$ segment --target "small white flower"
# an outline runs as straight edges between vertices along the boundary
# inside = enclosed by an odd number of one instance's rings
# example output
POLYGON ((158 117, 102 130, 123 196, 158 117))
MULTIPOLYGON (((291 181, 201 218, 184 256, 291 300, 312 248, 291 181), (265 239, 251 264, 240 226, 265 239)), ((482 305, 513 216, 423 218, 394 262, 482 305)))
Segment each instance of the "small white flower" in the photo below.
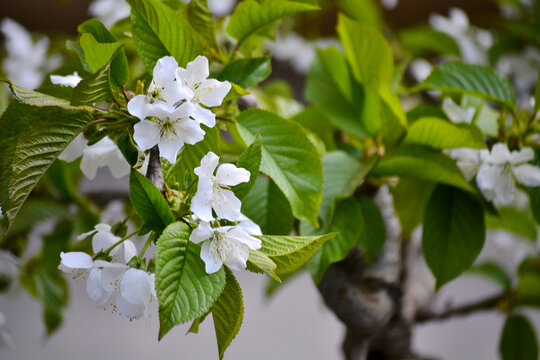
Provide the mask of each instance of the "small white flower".
POLYGON ((485 153, 483 162, 478 172, 476 179, 479 188, 486 199, 492 201, 496 206, 507 205, 511 203, 514 199, 516 190, 515 181, 528 187, 540 186, 540 168, 527 163, 534 158, 534 151, 530 148, 524 148, 519 151, 514 151, 510 152, 505 144, 501 143, 496 143, 489 154, 485 153))
POLYGON ((488 150, 481 150, 469 148, 457 148, 451 149, 445 151, 450 157, 456 160, 456 163, 464 175, 469 182, 477 173, 482 163, 482 158, 487 154, 488 150))
POLYGON ((99 18, 103 22, 105 26, 110 27, 119 20, 128 17, 130 14, 130 7, 125 0, 95 0, 89 7, 89 11, 90 15, 99 18))
POLYGON ((199 56, 191 62, 187 64, 186 69, 180 67, 176 69, 176 79, 182 82, 183 86, 191 90, 192 96, 188 99, 194 106, 192 117, 200 123, 210 127, 215 126, 215 114, 209 110, 201 106, 201 104, 207 107, 215 107, 221 105, 224 98, 231 89, 231 85, 228 81, 221 82, 215 79, 208 79, 209 73, 209 68, 208 59, 204 56, 199 56))
POLYGON ((0 24, 0 30, 6 39, 5 44, 7 52, 7 56, 3 61, 3 70, 12 82, 28 89, 36 89, 42 82, 46 73, 59 66, 62 60, 60 56, 47 57, 47 53, 49 46, 49 39, 45 36, 40 37, 38 41, 34 42, 30 33, 22 26, 13 20, 5 17, 0 24))
POLYGON ((393 10, 398 4, 399 0, 381 0, 381 3, 383 7, 387 10, 393 10))
POLYGON ((58 158, 65 161, 70 162, 82 156, 80 168, 84 175, 91 180, 95 178, 98 168, 107 166, 114 178, 122 178, 130 173, 131 167, 115 143, 107 136, 91 146, 87 145, 87 141, 81 133, 73 140, 59 156, 58 158))
POLYGON ((71 87, 75 88, 82 79, 78 74, 76 71, 71 75, 64 76, 56 75, 50 75, 50 79, 52 83, 52 84, 71 87))
MULTIPOLYGON (((95 229, 86 233, 79 235, 77 239, 82 240, 92 235, 92 249, 94 254, 108 250, 113 245, 121 240, 121 238, 111 233, 111 226, 107 224, 101 223, 96 225, 95 224, 95 229)), ((114 257, 118 255, 119 260, 125 263, 129 262, 133 257, 137 255, 137 251, 134 243, 130 240, 125 240, 119 245, 112 249, 109 254, 114 257)))
POLYGON ((185 103, 177 108, 173 108, 163 104, 159 104, 153 105, 153 117, 149 120, 143 120, 134 125, 134 139, 138 146, 144 151, 158 145, 160 151, 160 155, 165 158, 171 163, 175 164, 177 154, 184 144, 194 144, 204 139, 204 131, 200 127, 198 122, 189 118, 193 111, 193 106, 189 103, 185 103))
POLYGON ((413 61, 412 61, 409 66, 412 75, 417 82, 421 82, 425 80, 430 74, 433 68, 432 66, 427 60, 423 59, 417 59, 413 61))
POLYGON ((226 226, 214 228, 207 222, 201 221, 198 227, 194 229, 190 237, 190 241, 199 242, 210 239, 202 244, 200 257, 205 263, 205 271, 210 274, 217 272, 224 264, 233 269, 242 270, 246 268, 246 264, 249 257, 249 249, 257 250, 261 248, 261 240, 249 235, 241 226, 226 226))
POLYGON ((454 123, 465 123, 470 124, 475 116, 476 109, 472 107, 469 107, 465 109, 455 103, 451 98, 448 97, 443 100, 442 107, 444 112, 450 120, 454 123))
POLYGON ((120 281, 120 296, 117 297, 116 302, 117 307, 120 313, 127 317, 132 318, 148 317, 149 307, 152 300, 157 298, 155 290, 155 276, 145 271, 133 268, 129 268, 120 281))
POLYGON ((193 170, 199 176, 197 192, 192 200, 191 207, 192 212, 200 219, 204 221, 209 221, 213 220, 212 209, 216 212, 218 218, 233 221, 239 220, 240 214, 241 202, 229 188, 244 182, 248 182, 250 178, 250 172, 242 168, 238 168, 232 164, 224 164, 220 165, 215 176, 213 176, 219 161, 219 157, 211 151, 201 159, 201 165, 193 170))
POLYGON ((190 88, 183 86, 183 81, 177 80, 176 73, 178 65, 175 59, 171 56, 165 56, 158 60, 153 70, 153 79, 148 89, 147 95, 137 95, 128 102, 128 110, 131 115, 143 120, 150 116, 156 116, 154 111, 155 109, 154 104, 163 104, 173 108, 180 104, 184 100, 189 99, 194 95, 190 88))

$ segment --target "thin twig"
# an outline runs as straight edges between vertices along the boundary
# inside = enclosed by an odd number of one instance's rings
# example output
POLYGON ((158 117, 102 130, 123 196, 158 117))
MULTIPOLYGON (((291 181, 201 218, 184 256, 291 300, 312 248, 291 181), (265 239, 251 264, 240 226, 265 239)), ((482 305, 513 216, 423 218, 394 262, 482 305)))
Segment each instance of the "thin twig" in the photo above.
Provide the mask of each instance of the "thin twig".
POLYGON ((216 116, 216 119, 229 122, 235 122, 230 118, 220 116, 216 116))

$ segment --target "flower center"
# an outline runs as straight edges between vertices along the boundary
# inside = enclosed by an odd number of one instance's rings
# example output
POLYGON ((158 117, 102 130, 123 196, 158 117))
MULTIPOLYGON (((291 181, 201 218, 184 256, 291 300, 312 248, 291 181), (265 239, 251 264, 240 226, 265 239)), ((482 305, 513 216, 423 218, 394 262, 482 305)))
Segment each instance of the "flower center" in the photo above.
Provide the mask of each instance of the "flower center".
POLYGON ((169 141, 173 141, 174 137, 177 136, 175 126, 174 126, 177 120, 169 119, 171 118, 167 118, 163 120, 161 120, 161 126, 160 137, 163 138, 167 138, 171 140, 169 141))

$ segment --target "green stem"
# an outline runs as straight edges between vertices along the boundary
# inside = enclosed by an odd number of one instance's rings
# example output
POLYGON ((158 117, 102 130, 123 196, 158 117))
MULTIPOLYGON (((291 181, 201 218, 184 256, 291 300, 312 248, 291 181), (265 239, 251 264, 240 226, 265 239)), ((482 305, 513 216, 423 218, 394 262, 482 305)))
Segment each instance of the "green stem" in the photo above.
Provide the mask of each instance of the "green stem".
POLYGON ((142 259, 147 249, 152 241, 153 237, 152 235, 150 236, 149 236, 142 249, 141 252, 138 257, 140 259, 142 259))
POLYGON ((126 240, 130 238, 136 234, 140 231, 140 228, 138 228, 138 229, 122 238, 111 246, 105 251, 104 250, 104 254, 108 256, 110 252, 113 249, 117 246, 124 242, 126 240))

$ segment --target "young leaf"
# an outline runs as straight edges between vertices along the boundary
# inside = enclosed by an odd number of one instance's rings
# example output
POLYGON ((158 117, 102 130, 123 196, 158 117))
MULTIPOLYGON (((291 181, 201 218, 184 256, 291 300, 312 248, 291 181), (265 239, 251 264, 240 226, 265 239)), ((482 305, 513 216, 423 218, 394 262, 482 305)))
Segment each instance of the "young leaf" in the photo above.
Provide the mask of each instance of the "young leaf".
POLYGON ((180 66, 184 67, 189 62, 202 53, 202 44, 199 36, 189 23, 186 18, 176 12, 165 4, 155 0, 127 0, 132 9, 131 15, 132 29, 134 42, 139 53, 147 70, 151 72, 157 60, 164 56, 170 55, 174 57, 180 66))
POLYGON ((426 25, 426 26, 411 28, 400 31, 399 37, 404 47, 416 58, 431 54, 450 55, 460 56, 460 50, 455 40, 450 36, 445 33, 437 31, 426 25))
POLYGON ((337 233, 325 234, 327 235, 315 236, 258 236, 262 241, 262 246, 260 251, 268 256, 277 265, 276 274, 280 276, 293 272, 303 266, 318 250, 325 242, 337 235, 337 233))
POLYGON ((498 75, 490 68, 478 65, 459 63, 446 63, 432 70, 433 71, 424 82, 418 85, 417 89, 422 90, 431 89, 440 91, 444 93, 449 93, 466 94, 480 97, 503 105, 511 109, 515 109, 515 94, 510 84, 498 75))
POLYGON ((81 47, 84 53, 85 60, 89 67, 94 73, 101 69, 106 64, 111 61, 112 57, 122 45, 122 42, 104 43, 100 43, 96 40, 92 34, 88 33, 83 33, 80 39, 81 47))
POLYGON ((306 265, 312 276, 314 283, 318 284, 321 280, 328 267, 333 263, 343 260, 347 255, 352 247, 357 241, 363 230, 364 226, 369 225, 364 222, 361 205, 353 198, 348 198, 337 203, 335 212, 332 220, 325 228, 317 229, 306 222, 301 222, 300 227, 300 235, 318 235, 330 232, 337 232, 336 236, 323 244, 319 250, 306 265))
POLYGON ((410 127, 404 142, 428 146, 437 149, 448 149, 464 147, 470 148, 481 149, 486 148, 482 133, 474 126, 466 124, 453 124, 447 121, 433 117, 427 117, 416 120, 410 127))
POLYGON ((71 99, 71 105, 76 106, 87 105, 92 106, 92 104, 103 101, 108 101, 112 99, 113 95, 111 87, 110 76, 111 62, 107 62, 101 69, 91 76, 81 81, 74 89, 71 99))
POLYGON ((359 201, 362 211, 364 225, 362 231, 358 240, 358 244, 367 261, 373 261, 375 258, 381 250, 386 240, 386 225, 379 209, 369 197, 361 197, 359 201))
POLYGON ((510 278, 506 271, 502 267, 497 264, 493 262, 484 262, 484 263, 476 265, 469 270, 469 273, 479 275, 491 280, 501 286, 505 290, 507 291, 511 289, 512 283, 510 278))
POLYGON ((206 274, 204 262, 200 259, 200 246, 189 241, 190 231, 189 227, 181 221, 168 226, 159 238, 156 245, 156 288, 158 297, 160 322, 159 339, 162 339, 171 328, 177 325, 201 316, 207 312, 223 290, 225 286, 225 272, 223 268, 213 274, 206 274))
POLYGON ((208 7, 207 0, 193 0, 188 4, 187 11, 187 17, 189 22, 193 28, 198 33, 208 46, 215 48, 217 47, 215 36, 214 21, 211 13, 208 7))
POLYGON ((382 158, 376 165, 369 175, 376 176, 395 176, 443 183, 455 186, 468 191, 474 192, 473 188, 466 180, 452 159, 441 153, 427 147, 409 144, 402 146, 392 153, 382 158))
POLYGON ((236 336, 242 324, 244 311, 242 291, 241 288, 230 269, 225 268, 226 283, 222 293, 217 299, 212 307, 212 313, 218 346, 219 358, 221 360, 226 350, 232 341, 236 336))
POLYGON ((264 234, 273 235, 285 235, 290 234, 293 226, 294 220, 291 208, 285 196, 273 181, 269 180, 262 176, 257 179, 251 192, 243 199, 242 208, 242 213, 259 225, 264 234))
POLYGON ((534 219, 528 211, 521 210, 514 207, 506 206, 498 209, 498 216, 490 215, 486 215, 486 226, 491 229, 501 229, 527 238, 534 242, 537 237, 537 227, 534 219))
POLYGON ((167 203, 157 188, 146 177, 134 170, 131 173, 129 183, 129 193, 130 199, 137 212, 144 221, 146 226, 159 233, 169 225, 174 222, 174 217, 167 203))
POLYGON ((238 59, 231 62, 221 71, 217 77, 218 80, 223 81, 229 81, 238 84, 244 89, 257 84, 266 79, 271 73, 271 61, 270 57, 261 57, 257 58, 248 58, 238 59))
POLYGON ((533 327, 527 319, 527 318, 522 315, 516 314, 518 315, 510 315, 506 320, 503 330, 499 346, 499 350, 502 360, 536 360, 539 356, 537 338, 533 327))
POLYGON ((250 249, 249 258, 247 264, 247 270, 257 273, 265 273, 271 277, 278 282, 282 281, 277 275, 275 271, 277 266, 268 256, 259 251, 250 249))
POLYGON ((262 162, 261 171, 271 177, 283 192, 289 201, 293 212, 296 217, 310 221, 313 225, 317 225, 317 215, 321 200, 321 195, 323 182, 322 165, 316 149, 307 137, 301 126, 294 122, 282 118, 272 113, 261 110, 251 109, 242 113, 237 119, 237 127, 240 135, 246 143, 251 143, 258 132, 262 138, 262 162))
POLYGON ((260 3, 254 0, 245 0, 238 4, 230 18, 226 29, 227 33, 237 40, 240 44, 244 40, 251 34, 255 32, 264 26, 284 17, 307 11, 319 10, 317 6, 292 1, 280 0, 266 0, 260 3))
POLYGON ((482 205, 469 194, 461 190, 444 185, 437 185, 426 207, 422 239, 424 255, 427 263, 437 280, 437 288, 439 288, 465 271, 471 266, 483 247, 485 238, 485 226, 482 205))
POLYGON ((237 163, 237 167, 246 169, 251 173, 249 182, 239 184, 233 188, 235 194, 241 201, 247 196, 257 180, 261 163, 262 153, 261 151, 262 143, 260 136, 256 136, 253 142, 242 154, 239 159, 237 163))

